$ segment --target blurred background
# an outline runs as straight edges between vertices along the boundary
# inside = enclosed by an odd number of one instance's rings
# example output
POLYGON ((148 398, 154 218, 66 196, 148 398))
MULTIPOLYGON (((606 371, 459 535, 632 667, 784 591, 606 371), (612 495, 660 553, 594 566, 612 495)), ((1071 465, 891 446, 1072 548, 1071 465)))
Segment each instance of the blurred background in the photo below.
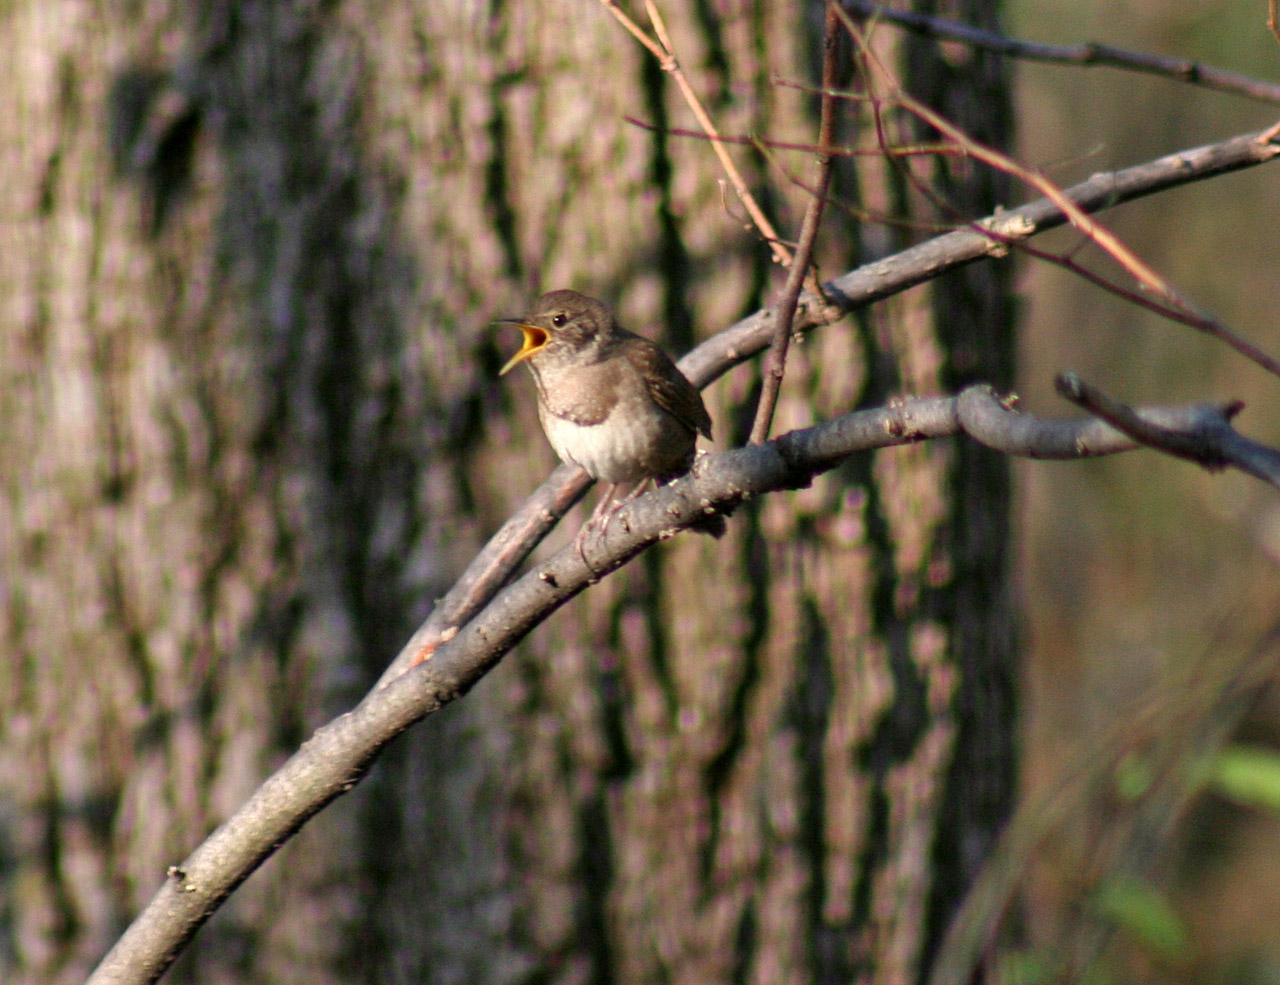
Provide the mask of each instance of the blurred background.
MULTIPOLYGON (((1174 721, 1191 672, 1203 680, 1251 652, 1280 619, 1280 502, 1274 491, 1241 474, 1215 474, 1147 452, 1077 465, 1017 464, 1020 569, 1030 644, 1026 683, 1025 784, 1031 790, 1060 782, 1076 737, 1117 727, 1150 701, 1166 704, 1174 721)), ((1243 432, 1274 445, 1280 437, 1274 380, 1220 344, 1097 291, 1058 269, 1035 263, 1022 266, 1019 392, 1030 410, 1063 413, 1051 386, 1054 373, 1072 367, 1127 402, 1243 401, 1248 405, 1236 422, 1243 432)), ((1267 126, 1277 118, 1276 108, 1128 72, 1052 67, 1021 61, 1018 67, 1019 157, 1067 185, 1092 173, 1267 126)), ((1280 265, 1274 230, 1280 207, 1280 184, 1262 168, 1110 211, 1103 220, 1192 299, 1272 354, 1280 350, 1275 301, 1280 265)), ((1222 961, 1223 980, 1275 981, 1280 973, 1280 895, 1273 880, 1280 857, 1280 829, 1266 813, 1223 810, 1202 819, 1201 838, 1187 845, 1186 891, 1198 946, 1222 961)), ((1280 79, 1280 45, 1266 28, 1266 3, 1090 2, 1067 5, 1016 0, 1007 6, 1007 27, 1019 38, 1062 44, 1089 41, 1191 59, 1266 79, 1280 79)), ((1265 702, 1250 725, 1252 739, 1273 740, 1276 723, 1265 702)), ((1062 231, 1054 241, 1061 249, 1071 249, 1073 234, 1062 231)))
MULTIPOLYGON (((0 166, 0 635, 0 979, 23 985, 81 981, 174 864, 316 728, 357 700, 485 538, 552 467, 527 379, 495 377, 515 341, 490 327, 547 287, 579 287, 614 302, 626 323, 679 352, 772 299, 780 274, 726 197, 707 146, 661 132, 693 122, 674 86, 594 0, 139 3, 17 0, 0 4, 0 166)), ((1256 481, 1141 452, 1089 463, 1012 463, 965 442, 937 442, 860 456, 805 489, 742 506, 724 539, 676 537, 558 613, 472 693, 394 744, 355 793, 316 818, 236 894, 170 974, 173 981, 612 983, 911 982, 922 977, 978 872, 995 873, 971 898, 979 924, 1000 929, 972 955, 1012 980, 1280 982, 1280 829, 1272 812, 1204 793, 1207 760, 1231 739, 1266 749, 1280 741, 1270 682, 1280 587, 1280 498, 1256 481)), ((1217 344, 1028 260, 973 265, 816 334, 794 351, 776 430, 980 379, 1019 392, 1026 410, 1066 415, 1051 378, 1069 367, 1128 402, 1246 401, 1241 430, 1280 445, 1274 381, 1217 344)), ((1272 124, 1278 108, 1113 69, 1012 64, 879 27, 875 47, 922 99, 1062 183, 1272 124)), ((1104 220, 1192 299, 1274 354, 1278 180, 1272 164, 1107 211, 1104 220)), ((724 132, 810 140, 816 101, 777 80, 816 78, 822 4, 695 0, 662 4, 682 60, 724 132)), ((956 0, 916 6, 1047 43, 1103 42, 1280 80, 1280 44, 1265 28, 1266 0, 1079 2, 956 0)), ((840 165, 819 259, 829 275, 913 242, 941 220, 894 169, 873 158, 840 165), (857 208, 917 220, 916 230, 861 223, 857 208)), ((976 167, 917 161, 957 211, 973 217, 1028 195, 976 167)), ((742 441, 760 379, 748 365, 708 390, 719 448, 742 441)), ((778 169, 743 150, 738 160, 780 230, 796 229, 806 196, 778 169)), ((1062 229, 1036 245, 1075 252, 1079 238, 1062 229)), ((867 127, 846 121, 842 137, 873 149, 867 127)), ((571 538, 581 510, 544 550, 571 538)))

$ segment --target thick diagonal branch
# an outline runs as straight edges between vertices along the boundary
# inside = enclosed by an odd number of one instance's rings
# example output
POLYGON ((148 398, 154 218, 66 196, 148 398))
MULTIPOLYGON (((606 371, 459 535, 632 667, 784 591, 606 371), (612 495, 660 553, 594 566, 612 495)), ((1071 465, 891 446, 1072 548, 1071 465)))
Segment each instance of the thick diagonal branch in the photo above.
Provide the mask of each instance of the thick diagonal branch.
MULTIPOLYGON (((958 397, 919 398, 847 415, 827 423, 703 459, 693 473, 621 508, 589 566, 576 548, 567 547, 508 586, 464 626, 437 645, 425 660, 371 693, 356 708, 320 729, 180 866, 175 866, 151 903, 135 921, 90 979, 91 985, 155 982, 203 923, 250 873, 319 810, 356 784, 382 748, 404 729, 464 694, 532 629, 597 579, 711 510, 727 508, 745 499, 780 490, 800 487, 854 453, 971 432, 996 446, 1038 458, 1082 457, 1134 448, 1127 437, 1091 421, 1040 421, 1010 412, 988 389, 976 386, 958 397)), ((1205 419, 1201 407, 1135 412, 1165 432, 1199 428, 1205 419)))

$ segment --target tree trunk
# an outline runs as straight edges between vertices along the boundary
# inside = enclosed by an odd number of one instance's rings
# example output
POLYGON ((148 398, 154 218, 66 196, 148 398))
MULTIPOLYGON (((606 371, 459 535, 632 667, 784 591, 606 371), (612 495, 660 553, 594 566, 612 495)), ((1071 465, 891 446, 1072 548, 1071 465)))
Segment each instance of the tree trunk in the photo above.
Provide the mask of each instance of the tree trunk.
MULTIPOLYGON (((8 13, 5 147, 16 153, 0 204, 13 237, 0 261, 9 314, 0 330, 5 661, 0 762, 7 937, 0 974, 9 983, 74 981, 87 971, 166 872, 320 722, 353 703, 483 539, 553 465, 521 373, 499 381, 495 371, 517 340, 489 325, 547 288, 574 287, 616 302, 624 323, 678 351, 771 299, 781 280, 725 195, 709 145, 630 126, 626 114, 669 128, 693 124, 671 81, 595 2, 307 4, 248 0, 181 8, 150 0, 127 7, 24 0, 8 13)), ((1007 569, 1008 472, 1003 461, 960 442, 893 449, 860 458, 802 491, 743 506, 721 541, 687 535, 657 548, 559 613, 474 692, 393 747, 357 793, 328 809, 240 890, 173 974, 194 981, 914 982, 1010 804, 1013 780, 1012 640, 1007 569)), ((886 304, 793 350, 776 431, 903 393, 941 392, 976 378, 1009 385, 1012 353, 1007 271, 987 263, 886 304)), ((811 139, 814 98, 773 81, 816 77, 818 4, 664 4, 679 57, 724 133, 811 139)), ((926 44, 890 53, 910 86, 988 143, 1008 141, 1008 104, 999 64, 978 55, 955 65, 926 44)), ((870 211, 927 214, 893 167, 841 168, 836 193, 870 211)), ((831 208, 820 257, 826 276, 906 242, 831 208)), ((719 448, 744 440, 758 379, 744 367, 708 392, 719 448)), ((750 154, 733 151, 785 236, 797 228, 805 194, 750 154)), ((936 175, 964 216, 987 212, 1005 196, 984 174, 947 164, 936 175)), ((995 0, 972 0, 950 14, 990 25, 995 0)))

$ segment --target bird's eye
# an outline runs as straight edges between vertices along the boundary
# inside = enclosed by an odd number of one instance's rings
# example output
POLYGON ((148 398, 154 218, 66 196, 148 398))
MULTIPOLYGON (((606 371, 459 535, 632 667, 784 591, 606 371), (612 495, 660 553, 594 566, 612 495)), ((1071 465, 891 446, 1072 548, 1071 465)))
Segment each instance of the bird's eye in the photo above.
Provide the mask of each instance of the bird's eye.
POLYGON ((552 318, 552 322, 555 327, 562 327, 567 323, 568 319, 566 315, 562 313, 557 313, 552 318))

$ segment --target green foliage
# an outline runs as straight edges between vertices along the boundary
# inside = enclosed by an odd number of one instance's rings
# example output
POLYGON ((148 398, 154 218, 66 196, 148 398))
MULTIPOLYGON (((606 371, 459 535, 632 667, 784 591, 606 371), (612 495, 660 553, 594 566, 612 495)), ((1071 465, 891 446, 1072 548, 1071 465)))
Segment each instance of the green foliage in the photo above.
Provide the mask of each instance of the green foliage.
POLYGON ((1210 784, 1212 789, 1238 804, 1265 809, 1280 814, 1280 753, 1272 749, 1258 746, 1232 745, 1223 750, 1211 768, 1210 784))
POLYGON ((1189 934, 1184 922, 1167 900, 1156 888, 1146 883, 1131 879, 1117 878, 1104 881, 1099 885, 1093 901, 1094 909, 1130 934, 1144 947, 1160 958, 1176 962, 1186 957, 1189 945, 1189 934))

